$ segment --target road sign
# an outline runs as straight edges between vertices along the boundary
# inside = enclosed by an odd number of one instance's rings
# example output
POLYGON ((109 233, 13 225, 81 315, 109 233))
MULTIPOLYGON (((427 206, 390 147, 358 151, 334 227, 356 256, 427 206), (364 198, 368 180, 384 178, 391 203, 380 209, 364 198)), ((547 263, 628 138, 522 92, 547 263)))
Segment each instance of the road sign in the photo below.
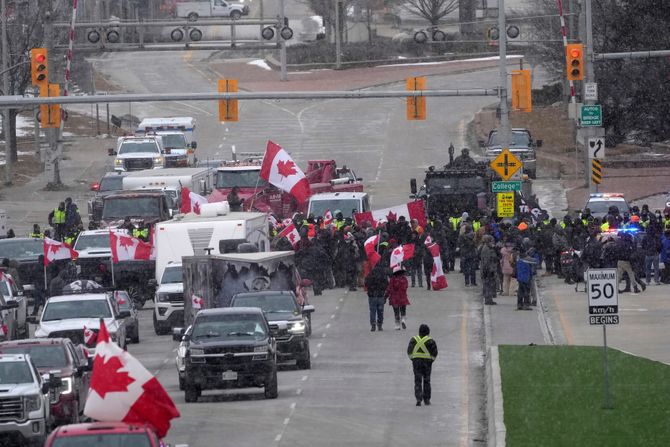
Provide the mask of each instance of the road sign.
POLYGON ((585 92, 584 99, 587 101, 597 101, 598 97, 598 87, 597 83, 588 83, 588 82, 584 84, 584 94, 585 92))
POLYGON ((587 269, 587 285, 589 312, 589 320, 590 324, 619 324, 618 311, 618 280, 617 269, 587 269))
POLYGON ((581 109, 580 118, 580 125, 583 127, 598 127, 602 126, 602 109, 601 105, 582 105, 581 109))
POLYGON ((593 159, 591 160, 592 168, 592 172, 591 177, 593 184, 597 185, 602 183, 603 172, 602 171, 602 164, 600 159, 593 159))
POLYGON ((502 218, 509 217, 514 217, 514 192, 505 192, 497 194, 497 215, 502 218))
POLYGON ((509 192, 514 191, 521 192, 522 181, 493 181, 492 184, 492 193, 509 192))
POLYGON ((588 150, 590 159, 601 159, 605 158, 605 141, 604 137, 598 137, 596 138, 590 138, 588 141, 588 150))
POLYGON ((523 165, 521 161, 506 148, 504 148, 501 152, 490 164, 491 168, 505 181, 509 180, 523 165))

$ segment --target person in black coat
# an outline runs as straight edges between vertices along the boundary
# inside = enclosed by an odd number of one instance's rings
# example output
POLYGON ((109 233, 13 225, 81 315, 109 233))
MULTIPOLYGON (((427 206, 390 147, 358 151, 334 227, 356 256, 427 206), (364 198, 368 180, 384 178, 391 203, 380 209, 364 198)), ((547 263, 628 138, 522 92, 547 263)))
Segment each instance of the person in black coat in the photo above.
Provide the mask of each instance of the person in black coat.
POLYGON ((410 339, 407 350, 407 354, 412 362, 414 375, 414 383, 416 402, 416 406, 421 406, 422 401, 426 405, 430 405, 431 395, 431 379, 432 365, 438 354, 437 344, 430 336, 430 331, 429 326, 425 324, 421 324, 419 330, 419 334, 410 339))
POLYGON ((376 330, 383 331, 383 326, 384 308, 386 300, 386 292, 388 285, 388 273, 381 262, 378 262, 365 279, 365 286, 367 290, 369 306, 371 331, 373 332, 376 330))

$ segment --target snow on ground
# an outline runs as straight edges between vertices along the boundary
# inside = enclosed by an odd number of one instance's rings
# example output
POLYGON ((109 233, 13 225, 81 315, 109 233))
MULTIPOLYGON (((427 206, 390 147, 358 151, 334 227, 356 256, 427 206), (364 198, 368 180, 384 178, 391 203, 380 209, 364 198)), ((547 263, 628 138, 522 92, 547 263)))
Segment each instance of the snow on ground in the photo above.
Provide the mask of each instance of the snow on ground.
POLYGON ((272 69, 267 63, 265 60, 261 59, 256 59, 258 60, 254 60, 247 63, 249 65, 253 65, 257 66, 266 70, 270 70, 271 71, 272 69))

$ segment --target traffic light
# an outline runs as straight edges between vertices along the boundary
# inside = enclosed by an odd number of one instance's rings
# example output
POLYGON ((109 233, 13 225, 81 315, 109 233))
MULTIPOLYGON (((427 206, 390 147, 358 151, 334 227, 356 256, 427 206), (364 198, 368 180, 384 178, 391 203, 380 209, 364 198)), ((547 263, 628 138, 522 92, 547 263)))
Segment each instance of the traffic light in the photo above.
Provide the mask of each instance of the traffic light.
POLYGON ((584 79, 584 65, 583 44, 568 44, 566 48, 566 61, 567 79, 571 81, 582 80, 584 79))
POLYGON ((31 69, 32 85, 39 87, 40 89, 44 86, 48 86, 48 54, 46 48, 33 48, 31 51, 31 69))
POLYGON ((512 70, 512 110, 519 110, 525 112, 532 112, 531 78, 531 74, 530 70, 512 70))
MULTIPOLYGON (((56 128, 60 127, 61 121, 61 108, 59 104, 43 104, 39 106, 39 119, 42 128, 56 128)), ((60 96, 60 89, 58 84, 48 84, 40 88, 40 97, 56 97, 60 96)))
MULTIPOLYGON (((426 98, 422 96, 410 96, 407 97, 406 112, 406 116, 407 120, 426 120, 426 98)), ((413 77, 406 79, 406 90, 409 91, 424 90, 426 85, 426 81, 425 77, 413 77)))
MULTIPOLYGON (((238 99, 232 99, 230 100, 219 100, 219 119, 221 122, 238 121, 238 99)), ((218 79, 218 92, 238 92, 237 81, 236 79, 230 80, 218 79)))

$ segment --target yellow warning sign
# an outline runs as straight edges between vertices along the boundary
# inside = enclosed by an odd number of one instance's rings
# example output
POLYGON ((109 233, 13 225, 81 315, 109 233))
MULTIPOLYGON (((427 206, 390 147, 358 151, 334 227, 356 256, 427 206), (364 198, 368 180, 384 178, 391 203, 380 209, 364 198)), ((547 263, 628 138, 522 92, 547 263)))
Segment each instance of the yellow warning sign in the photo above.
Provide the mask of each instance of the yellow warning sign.
POLYGON ((504 218, 509 217, 514 217, 514 192, 507 192, 503 193, 497 193, 497 213, 498 217, 504 218))
POLYGON ((517 171, 523 167, 521 160, 520 160, 505 147, 501 152, 490 164, 491 168, 505 181, 509 180, 517 171))

